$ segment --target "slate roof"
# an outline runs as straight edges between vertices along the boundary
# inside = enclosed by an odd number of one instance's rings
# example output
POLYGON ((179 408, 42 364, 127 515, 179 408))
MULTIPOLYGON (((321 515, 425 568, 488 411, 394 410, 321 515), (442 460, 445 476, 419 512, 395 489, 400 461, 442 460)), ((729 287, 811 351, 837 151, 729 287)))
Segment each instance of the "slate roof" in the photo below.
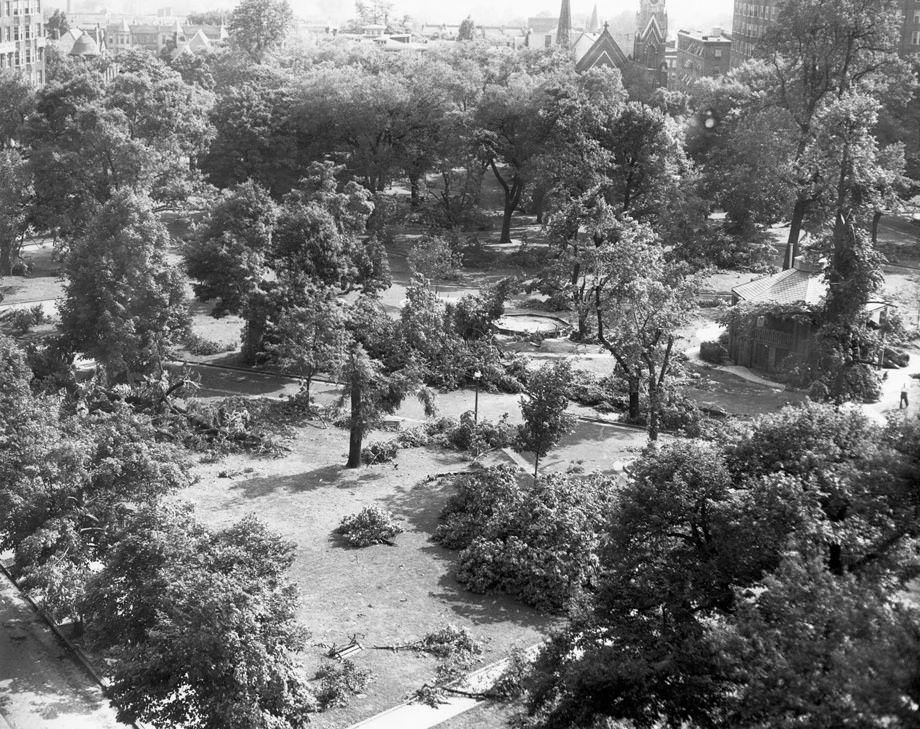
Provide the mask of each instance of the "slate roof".
POLYGON ((606 24, 604 29, 587 49, 578 57, 579 50, 592 38, 591 34, 583 34, 575 43, 577 61, 576 62, 576 69, 579 73, 592 68, 602 66, 622 67, 627 61, 627 56, 610 32, 606 24))
POLYGON ((764 303, 791 304, 801 302, 808 304, 818 303, 826 294, 827 285, 822 274, 793 268, 743 284, 732 289, 732 293, 742 301, 764 303))
POLYGON ((92 57, 101 55, 99 44, 93 38, 90 34, 84 32, 74 43, 69 53, 70 56, 92 57))

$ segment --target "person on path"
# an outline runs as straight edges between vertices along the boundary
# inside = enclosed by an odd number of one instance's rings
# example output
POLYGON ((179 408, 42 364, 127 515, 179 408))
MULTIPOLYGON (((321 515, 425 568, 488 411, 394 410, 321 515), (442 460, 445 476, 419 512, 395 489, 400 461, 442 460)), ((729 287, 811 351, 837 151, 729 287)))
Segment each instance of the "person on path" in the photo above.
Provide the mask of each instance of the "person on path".
POLYGON ((906 380, 901 388, 900 395, 899 409, 904 409, 909 407, 908 396, 908 384, 906 380))

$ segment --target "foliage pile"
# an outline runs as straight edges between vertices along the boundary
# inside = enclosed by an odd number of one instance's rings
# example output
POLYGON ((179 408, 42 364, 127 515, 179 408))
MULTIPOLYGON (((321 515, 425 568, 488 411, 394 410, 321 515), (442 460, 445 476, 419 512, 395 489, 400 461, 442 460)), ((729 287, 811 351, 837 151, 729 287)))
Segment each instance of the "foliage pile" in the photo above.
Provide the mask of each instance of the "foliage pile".
POLYGON ((600 529, 611 494, 611 484, 601 477, 545 476, 536 484, 525 484, 513 468, 501 466, 460 478, 457 484, 458 494, 452 497, 443 511, 434 538, 442 546, 459 551, 457 579, 473 592, 504 592, 540 609, 555 612, 562 612, 569 601, 592 583, 596 574, 600 529))
POLYGON ((357 513, 345 516, 335 531, 345 542, 354 547, 365 547, 377 544, 385 544, 392 545, 392 540, 403 531, 392 513, 378 506, 366 507, 357 513))
POLYGON ((479 455, 491 449, 509 447, 513 444, 516 434, 516 428, 508 423, 508 413, 503 414, 499 421, 494 423, 486 419, 475 420, 473 411, 465 411, 458 421, 451 418, 442 418, 428 425, 428 432, 434 442, 442 446, 479 455))
POLYGON ((400 446, 399 442, 395 438, 389 441, 372 443, 362 449, 361 454, 362 463, 366 465, 375 465, 395 460, 400 446))
POLYGON ((432 655, 439 658, 448 658, 456 656, 465 657, 481 653, 482 649, 479 643, 473 639, 466 628, 456 626, 449 624, 425 635, 421 640, 418 646, 418 650, 432 655))
POLYGON ((320 681, 320 687, 316 695, 320 709, 325 711, 332 708, 346 706, 352 697, 364 693, 371 680, 371 674, 368 670, 360 668, 350 659, 345 659, 340 662, 332 663, 324 663, 316 673, 315 679, 320 681))
POLYGON ((299 418, 286 412, 291 408, 285 403, 231 396, 218 401, 205 401, 193 398, 185 400, 174 397, 194 389, 194 383, 184 378, 174 379, 165 372, 160 378, 145 377, 131 385, 106 386, 96 378, 76 388, 76 408, 85 407, 89 413, 112 413, 121 408, 129 408, 135 413, 150 420, 156 439, 180 444, 192 450, 213 455, 244 452, 259 456, 280 456, 285 450, 283 443, 289 421, 299 418))

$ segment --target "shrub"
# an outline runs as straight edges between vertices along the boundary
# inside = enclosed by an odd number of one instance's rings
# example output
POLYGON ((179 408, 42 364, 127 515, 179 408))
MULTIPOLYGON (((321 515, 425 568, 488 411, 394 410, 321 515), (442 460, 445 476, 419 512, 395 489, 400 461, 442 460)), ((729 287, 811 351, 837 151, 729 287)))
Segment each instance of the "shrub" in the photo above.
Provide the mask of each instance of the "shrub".
POLYGON ((43 307, 39 304, 27 309, 16 309, 11 311, 7 318, 10 332, 14 336, 22 336, 29 332, 32 327, 44 323, 46 319, 43 307))
POLYGON ((700 357, 706 362, 716 365, 721 365, 728 357, 728 351, 724 345, 719 341, 710 341, 701 343, 700 348, 700 357))
POLYGON ((345 516, 335 531, 352 547, 365 547, 377 544, 392 544, 392 540, 404 530, 396 523, 394 515, 390 512, 377 506, 365 508, 358 513, 345 516))
POLYGON ((362 449, 361 454, 362 462, 368 465, 378 464, 392 461, 396 458, 399 448, 398 439, 388 441, 372 443, 362 449))
POLYGON ((696 403, 679 390, 672 388, 667 388, 662 394, 659 413, 660 423, 660 428, 665 431, 678 432, 688 437, 694 438, 701 437, 701 424, 704 417, 696 403))
POLYGON ((339 663, 328 663, 321 666, 316 675, 316 679, 321 681, 320 688, 317 694, 317 698, 321 710, 346 706, 350 698, 365 691, 370 681, 371 675, 369 671, 358 667, 348 658, 339 663))
POLYGON ((450 500, 441 515, 442 522, 435 534, 434 540, 449 548, 459 549, 457 580, 474 592, 504 592, 542 610, 561 613, 570 599, 594 579, 598 562, 596 554, 608 499, 613 490, 607 480, 600 477, 546 476, 535 486, 529 479, 521 480, 509 467, 497 467, 463 479, 459 483, 459 493, 450 500))
POLYGON ((191 332, 185 339, 185 348, 190 354, 198 356, 206 356, 233 351, 237 348, 237 343, 222 343, 207 339, 191 332))

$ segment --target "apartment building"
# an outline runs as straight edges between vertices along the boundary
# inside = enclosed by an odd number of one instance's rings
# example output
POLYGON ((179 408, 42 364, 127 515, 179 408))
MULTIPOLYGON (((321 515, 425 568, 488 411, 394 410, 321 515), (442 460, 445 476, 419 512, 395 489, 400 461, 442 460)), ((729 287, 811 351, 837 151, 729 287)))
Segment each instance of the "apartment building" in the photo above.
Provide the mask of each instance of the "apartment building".
POLYGON ((732 37, 728 35, 720 28, 715 28, 709 34, 697 31, 679 30, 677 44, 676 68, 672 74, 673 87, 682 90, 687 90, 697 81, 704 77, 716 77, 727 73, 729 69, 732 44, 732 37))
POLYGON ((12 69, 22 74, 34 84, 43 84, 45 79, 45 35, 41 4, 41 0, 0 0, 0 71, 12 69))
POLYGON ((741 64, 753 57, 756 47, 768 28, 776 18, 779 6, 779 0, 758 0, 753 2, 745 0, 735 0, 731 38, 731 57, 730 62, 733 67, 741 64))
POLYGON ((901 55, 907 56, 920 53, 920 0, 903 0, 904 4, 903 10, 904 16, 904 22, 902 28, 901 50, 901 55))

